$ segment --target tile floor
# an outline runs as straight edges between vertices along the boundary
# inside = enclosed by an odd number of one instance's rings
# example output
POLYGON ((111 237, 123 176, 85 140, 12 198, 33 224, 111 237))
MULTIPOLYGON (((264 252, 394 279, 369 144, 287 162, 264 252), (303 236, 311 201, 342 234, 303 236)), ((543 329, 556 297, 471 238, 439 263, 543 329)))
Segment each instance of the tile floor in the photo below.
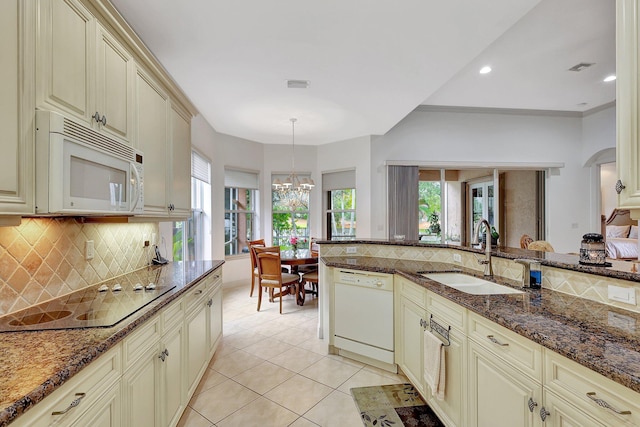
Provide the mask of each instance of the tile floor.
POLYGON ((350 394, 349 388, 407 382, 405 377, 335 355, 328 355, 323 341, 317 338, 317 299, 310 295, 302 308, 296 305, 293 297, 286 297, 283 303, 283 315, 278 314, 278 302, 270 303, 264 297, 260 313, 256 311, 257 297, 248 297, 249 284, 223 288, 223 310, 224 327, 223 338, 209 366, 179 423, 179 427, 201 427, 254 426, 269 427, 290 426, 294 427, 319 426, 362 427, 359 414, 350 394))

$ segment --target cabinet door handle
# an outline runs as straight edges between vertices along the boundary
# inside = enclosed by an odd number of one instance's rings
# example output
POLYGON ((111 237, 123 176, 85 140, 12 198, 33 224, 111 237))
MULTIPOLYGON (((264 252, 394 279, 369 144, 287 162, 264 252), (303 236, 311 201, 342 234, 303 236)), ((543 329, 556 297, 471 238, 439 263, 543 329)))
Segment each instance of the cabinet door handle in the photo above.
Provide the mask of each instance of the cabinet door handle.
POLYGON ((213 303, 211 298, 209 301, 208 299, 207 306, 210 307, 211 307, 213 303))
POLYGON ((198 291, 197 289, 194 293, 194 295, 199 295, 203 293, 203 290, 199 289, 198 291))
POLYGON ((619 194, 627 187, 622 183, 622 181, 621 180, 618 180, 615 185, 615 189, 618 195, 619 194))
POLYGON ((101 117, 99 113, 99 112, 96 111, 94 115, 91 116, 91 118, 93 118, 96 122, 97 123, 101 122, 101 117))
POLYGON ((492 342, 500 346, 509 346, 509 344, 507 343, 503 343, 498 340, 492 335, 487 335, 487 338, 492 342))
POLYGON ((528 407, 530 411, 531 412, 533 413, 534 408, 539 405, 530 397, 528 401, 528 407))
POLYGON ((158 356, 162 361, 163 362, 165 361, 166 357, 166 356, 165 352, 161 352, 158 356))
POLYGON ((551 415, 549 411, 548 412, 544 406, 543 406, 540 411, 540 417, 543 422, 544 422, 549 415, 551 415))
POLYGON ((79 405, 81 401, 86 395, 85 393, 77 393, 75 394, 76 398, 69 405, 67 408, 61 411, 56 411, 52 412, 52 415, 61 415, 65 414, 70 410, 75 407, 79 405))
POLYGON ((106 127, 107 121, 106 117, 104 114, 100 120, 100 121, 104 127, 105 125, 106 127))
POLYGON ((597 404, 602 407, 610 410, 620 415, 629 415, 632 413, 629 410, 621 411, 613 407, 605 401, 596 397, 595 398, 596 394, 595 392, 587 392, 586 394, 589 399, 590 399, 597 404))

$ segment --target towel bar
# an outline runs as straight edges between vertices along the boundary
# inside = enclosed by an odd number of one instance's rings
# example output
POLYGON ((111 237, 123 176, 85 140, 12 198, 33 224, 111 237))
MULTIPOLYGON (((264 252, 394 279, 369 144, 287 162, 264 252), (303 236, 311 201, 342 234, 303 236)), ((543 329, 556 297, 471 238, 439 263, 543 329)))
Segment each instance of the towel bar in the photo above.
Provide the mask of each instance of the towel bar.
POLYGON ((430 318, 430 329, 432 332, 434 331, 443 337, 446 341, 443 345, 446 346, 450 346, 450 334, 451 326, 448 326, 448 328, 446 328, 441 325, 434 320, 433 321, 433 316, 431 313, 430 318))

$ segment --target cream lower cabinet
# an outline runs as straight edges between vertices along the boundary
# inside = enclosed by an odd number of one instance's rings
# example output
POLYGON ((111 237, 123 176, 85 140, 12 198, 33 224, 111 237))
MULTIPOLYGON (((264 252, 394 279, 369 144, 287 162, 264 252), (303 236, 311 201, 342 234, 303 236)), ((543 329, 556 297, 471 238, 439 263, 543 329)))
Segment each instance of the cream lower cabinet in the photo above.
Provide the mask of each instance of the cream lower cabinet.
POLYGON ((18 427, 42 427, 54 425, 59 426, 87 426, 92 425, 117 427, 121 425, 120 377, 122 373, 121 344, 111 349, 74 376, 54 392, 23 415, 17 418, 11 425, 18 427))
POLYGON ((214 274, 212 280, 211 286, 212 290, 210 294, 210 298, 207 304, 208 308, 207 313, 208 343, 209 357, 213 356, 222 336, 223 328, 222 305, 222 280, 220 274, 214 274))
POLYGON ((426 386, 423 379, 423 325, 426 318, 426 302, 427 290, 403 278, 395 276, 394 282, 395 296, 396 327, 395 336, 395 353, 396 363, 422 396, 426 396, 426 386))
POLYGON ((446 370, 445 393, 444 399, 440 400, 435 397, 428 386, 426 394, 427 402, 445 425, 461 427, 466 426, 467 398, 467 361, 466 310, 458 305, 428 291, 427 296, 427 304, 429 316, 425 324, 428 328, 432 320, 444 328, 449 330, 449 345, 445 347, 445 362, 446 370))
POLYGON ((456 305, 434 295, 423 288, 405 279, 396 277, 394 285, 396 290, 396 320, 396 362, 414 386, 426 400, 446 426, 464 426, 466 403, 465 381, 466 375, 466 337, 464 333, 464 326, 466 310, 456 305), (446 328, 453 326, 450 335, 450 345, 445 347, 445 362, 447 369, 444 400, 438 400, 423 380, 424 352, 423 339, 425 328, 429 327, 431 316, 446 328))

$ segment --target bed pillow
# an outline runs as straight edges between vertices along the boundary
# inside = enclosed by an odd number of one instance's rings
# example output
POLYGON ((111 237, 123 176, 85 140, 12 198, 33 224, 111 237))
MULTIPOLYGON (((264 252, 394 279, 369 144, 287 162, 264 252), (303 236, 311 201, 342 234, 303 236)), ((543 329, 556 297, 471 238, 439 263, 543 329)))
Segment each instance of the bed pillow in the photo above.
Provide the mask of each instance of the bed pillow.
POLYGON ((606 226, 606 237, 615 238, 626 238, 629 234, 630 227, 629 225, 625 226, 620 226, 608 225, 610 226, 606 226))
POLYGON ((629 235, 628 238, 634 239, 638 239, 638 226, 632 225, 630 229, 629 235))

